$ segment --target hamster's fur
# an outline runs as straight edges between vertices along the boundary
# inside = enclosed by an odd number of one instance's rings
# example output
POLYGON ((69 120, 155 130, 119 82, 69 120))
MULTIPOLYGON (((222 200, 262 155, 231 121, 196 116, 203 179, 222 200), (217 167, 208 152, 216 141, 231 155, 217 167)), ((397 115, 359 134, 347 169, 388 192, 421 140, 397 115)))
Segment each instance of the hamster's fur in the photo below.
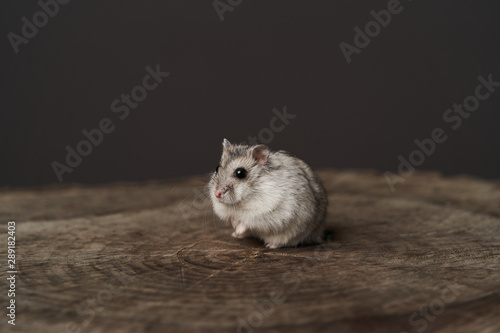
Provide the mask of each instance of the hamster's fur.
POLYGON ((325 221, 328 203, 327 195, 320 179, 305 162, 285 151, 271 151, 266 145, 256 145, 252 146, 231 144, 228 140, 224 139, 223 144, 223 151, 220 164, 212 175, 209 185, 210 196, 214 211, 222 220, 230 221, 235 230, 232 236, 238 238, 252 236, 262 239, 267 247, 272 248, 295 246, 301 244, 319 243, 323 241, 325 221))

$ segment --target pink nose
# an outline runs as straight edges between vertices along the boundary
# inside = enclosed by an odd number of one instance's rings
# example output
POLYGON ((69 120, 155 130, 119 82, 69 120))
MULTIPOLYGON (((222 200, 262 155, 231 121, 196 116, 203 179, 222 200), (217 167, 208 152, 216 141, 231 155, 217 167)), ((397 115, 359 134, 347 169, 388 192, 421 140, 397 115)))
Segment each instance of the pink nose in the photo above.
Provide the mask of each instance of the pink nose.
POLYGON ((222 196, 222 192, 218 190, 215 190, 215 196, 220 199, 222 196))

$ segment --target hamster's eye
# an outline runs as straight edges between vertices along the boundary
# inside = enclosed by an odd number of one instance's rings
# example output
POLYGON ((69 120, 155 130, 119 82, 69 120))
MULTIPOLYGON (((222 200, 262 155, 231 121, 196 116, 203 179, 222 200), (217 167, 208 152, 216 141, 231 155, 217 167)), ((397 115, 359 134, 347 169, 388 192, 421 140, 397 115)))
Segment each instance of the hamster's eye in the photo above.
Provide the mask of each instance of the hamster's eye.
POLYGON ((247 171, 243 168, 239 168, 235 170, 234 175, 237 178, 242 179, 246 177, 247 171))
POLYGON ((218 173, 218 172, 220 165, 219 165, 215 168, 215 172, 218 173))

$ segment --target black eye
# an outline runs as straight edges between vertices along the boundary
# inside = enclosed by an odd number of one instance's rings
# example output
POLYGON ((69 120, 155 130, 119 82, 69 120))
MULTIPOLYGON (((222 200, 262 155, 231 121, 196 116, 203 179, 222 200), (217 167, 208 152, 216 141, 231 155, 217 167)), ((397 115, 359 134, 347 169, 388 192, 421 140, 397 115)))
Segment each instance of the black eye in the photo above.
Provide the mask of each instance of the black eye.
POLYGON ((246 177, 247 171, 243 168, 239 168, 235 170, 234 175, 236 177, 240 179, 242 179, 246 177))
POLYGON ((215 169, 216 174, 217 173, 219 169, 220 165, 218 165, 215 169))

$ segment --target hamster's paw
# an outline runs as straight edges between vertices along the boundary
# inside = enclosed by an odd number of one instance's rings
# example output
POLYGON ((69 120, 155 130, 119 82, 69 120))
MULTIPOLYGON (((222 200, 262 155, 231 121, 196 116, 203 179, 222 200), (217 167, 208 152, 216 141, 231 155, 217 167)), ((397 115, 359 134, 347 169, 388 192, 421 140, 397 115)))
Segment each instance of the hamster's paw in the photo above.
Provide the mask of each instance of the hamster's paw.
POLYGON ((240 239, 242 239, 248 236, 246 235, 238 234, 236 231, 232 233, 232 237, 240 239))
POLYGON ((268 248, 272 249, 276 249, 280 247, 280 244, 276 243, 267 243, 264 245, 268 248))
POLYGON ((287 243, 289 239, 288 237, 281 235, 268 235, 260 239, 264 240, 263 241, 266 247, 270 249, 275 249, 288 246, 287 245, 287 243))
POLYGON ((241 239, 246 237, 250 236, 250 233, 247 227, 243 223, 239 223, 235 228, 235 230, 232 234, 233 237, 241 239))

